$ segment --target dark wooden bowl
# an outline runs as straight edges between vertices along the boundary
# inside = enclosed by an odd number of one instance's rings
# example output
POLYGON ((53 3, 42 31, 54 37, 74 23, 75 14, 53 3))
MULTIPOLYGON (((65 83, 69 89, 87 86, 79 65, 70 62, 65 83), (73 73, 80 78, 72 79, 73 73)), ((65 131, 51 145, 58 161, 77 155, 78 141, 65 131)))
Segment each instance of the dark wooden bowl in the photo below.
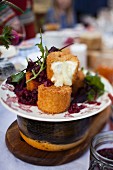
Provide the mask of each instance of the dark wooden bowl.
POLYGON ((57 151, 71 149, 69 148, 75 147, 78 142, 80 143, 87 135, 88 130, 90 125, 91 119, 91 117, 73 121, 61 122, 53 122, 41 121, 33 120, 17 116, 17 120, 19 128, 20 133, 23 139, 29 144, 38 149, 49 151, 57 151))
MULTIPOLYGON (((6 133, 5 140, 6 140, 6 144, 11 153, 18 158, 26 162, 31 163, 37 165, 47 166, 60 165, 71 161, 78 158, 80 156, 84 153, 89 146, 92 139, 96 134, 100 132, 105 124, 109 119, 111 112, 111 111, 110 107, 107 107, 107 108, 98 114, 95 115, 91 117, 92 118, 87 122, 87 121, 85 122, 91 124, 90 125, 90 126, 86 131, 87 135, 84 134, 76 143, 77 143, 76 146, 70 149, 62 151, 50 152, 37 149, 36 149, 29 145, 20 137, 18 125, 16 121, 11 124, 6 133), (82 140, 83 141, 79 143, 77 142, 82 140), (83 137, 86 136, 86 138, 83 137)), ((85 124, 81 125, 82 129, 87 124, 83 125, 85 124)), ((21 119, 20 117, 20 124, 22 124, 21 119)), ((56 146, 63 146, 60 144, 56 146)), ((73 129, 74 131, 78 129, 73 129)), ((23 121, 23 122, 27 123, 24 121, 23 121)), ((28 119, 27 122, 29 121, 28 119)))

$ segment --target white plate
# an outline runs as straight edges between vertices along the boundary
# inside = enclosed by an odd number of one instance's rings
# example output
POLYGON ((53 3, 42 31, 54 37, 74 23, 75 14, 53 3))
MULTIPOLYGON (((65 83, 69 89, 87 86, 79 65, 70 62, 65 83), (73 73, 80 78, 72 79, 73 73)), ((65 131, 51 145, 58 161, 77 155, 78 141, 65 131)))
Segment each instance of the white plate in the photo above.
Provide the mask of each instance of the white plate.
POLYGON ((0 50, 2 53, 1 57, 6 58, 11 58, 17 55, 18 55, 18 51, 16 47, 12 45, 11 44, 7 50, 6 47, 2 46, 0 46, 0 50))
POLYGON ((87 104, 83 103, 88 106, 84 109, 83 109, 78 113, 69 114, 67 111, 59 114, 54 114, 54 115, 41 112, 38 108, 39 107, 35 106, 26 105, 18 103, 18 99, 14 92, 13 91, 13 86, 10 85, 5 83, 5 82, 2 83, 0 89, 0 99, 3 105, 9 110, 13 112, 22 117, 32 119, 34 120, 47 121, 55 122, 68 121, 76 120, 86 118, 94 115, 100 112, 106 108, 111 104, 111 100, 109 99, 108 94, 109 93, 113 94, 113 89, 109 82, 104 78, 102 76, 101 79, 105 86, 106 92, 100 97, 99 97, 97 101, 102 103, 100 105, 92 104, 87 104))

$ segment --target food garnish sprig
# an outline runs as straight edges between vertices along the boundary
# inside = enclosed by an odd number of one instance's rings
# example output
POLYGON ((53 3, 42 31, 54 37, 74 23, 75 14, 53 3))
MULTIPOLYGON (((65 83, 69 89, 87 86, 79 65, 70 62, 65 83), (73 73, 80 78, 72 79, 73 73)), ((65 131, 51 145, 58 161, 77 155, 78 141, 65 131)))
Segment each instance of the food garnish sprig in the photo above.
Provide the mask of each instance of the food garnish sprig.
POLYGON ((45 47, 44 49, 42 42, 42 34, 40 34, 40 40, 41 40, 39 44, 35 44, 38 45, 39 48, 42 54, 40 59, 39 57, 38 59, 35 63, 40 66, 40 68, 38 72, 39 73, 35 73, 34 69, 32 69, 32 71, 33 77, 32 77, 27 81, 25 82, 27 83, 32 80, 36 79, 41 72, 46 68, 46 58, 48 54, 48 50, 46 46, 45 47))
POLYGON ((92 76, 90 72, 87 72, 86 77, 85 75, 85 80, 84 80, 86 84, 90 87, 92 87, 88 89, 87 93, 87 97, 88 101, 92 101, 99 97, 100 96, 104 94, 105 90, 104 85, 101 80, 101 79, 98 74, 93 75, 92 76))
POLYGON ((13 28, 9 26, 5 26, 3 29, 2 34, 0 36, 0 44, 4 45, 6 48, 7 50, 9 47, 9 45, 17 45, 19 41, 19 37, 17 32, 16 31, 12 29, 13 28))
POLYGON ((27 83, 31 81, 32 80, 36 79, 41 72, 46 68, 46 60, 48 53, 57 51, 61 51, 62 50, 70 45, 71 45, 73 44, 65 45, 67 46, 60 48, 62 49, 59 49, 53 46, 53 48, 52 46, 50 50, 49 51, 45 45, 45 49, 43 46, 42 41, 42 35, 40 32, 40 40, 41 40, 39 44, 35 44, 38 45, 39 48, 42 54, 40 59, 38 56, 38 59, 35 63, 40 66, 40 68, 37 74, 34 70, 33 68, 32 71, 33 77, 32 77, 27 81, 25 82, 27 83))
MULTIPOLYGON (((46 60, 48 53, 59 51, 60 51, 65 48, 69 46, 70 45, 72 44, 66 45, 67 46, 60 48, 62 49, 59 49, 55 47, 54 46, 49 49, 51 50, 48 50, 46 46, 44 47, 43 48, 42 39, 42 35, 40 32, 40 40, 41 40, 39 44, 37 44, 42 54, 41 57, 36 57, 39 59, 36 61, 32 63, 34 63, 38 66, 40 66, 40 68, 37 74, 34 69, 33 67, 31 71, 33 75, 28 81, 25 82, 27 83, 31 81, 32 80, 36 79, 39 75, 46 67, 46 60)), ((16 84, 20 83, 21 80, 24 79, 26 73, 24 72, 27 71, 27 68, 25 69, 20 72, 16 74, 11 75, 9 78, 8 77, 8 81, 9 83, 9 79, 10 77, 10 84, 11 82, 14 83, 18 83, 16 84)), ((28 65, 29 64, 29 60, 31 59, 26 60, 28 61, 28 65)))

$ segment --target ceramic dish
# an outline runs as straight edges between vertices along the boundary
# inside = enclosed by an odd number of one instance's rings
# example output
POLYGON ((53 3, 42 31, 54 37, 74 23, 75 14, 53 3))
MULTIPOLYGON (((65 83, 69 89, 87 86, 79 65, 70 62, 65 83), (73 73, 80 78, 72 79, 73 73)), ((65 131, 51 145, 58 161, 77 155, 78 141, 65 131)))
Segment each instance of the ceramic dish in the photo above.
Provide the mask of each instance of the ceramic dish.
MULTIPOLYGON (((13 86, 8 84, 5 83, 7 82, 3 82, 0 88, 0 99, 3 105, 9 110, 13 112, 22 117, 30 119, 42 121, 57 122, 68 121, 77 120, 89 117, 94 115, 100 112, 106 108, 111 104, 111 100, 109 99, 108 94, 109 93, 113 94, 113 89, 111 85, 105 78, 101 77, 102 82, 104 83, 106 92, 100 97, 96 101, 101 103, 100 105, 94 104, 90 104, 84 103, 87 107, 83 109, 78 113, 69 114, 68 111, 58 114, 53 114, 55 115, 44 113, 43 112, 39 110, 37 106, 23 105, 25 104, 18 103, 18 99, 14 92, 13 91, 13 86)), ((78 104, 81 105, 81 103, 78 104)))

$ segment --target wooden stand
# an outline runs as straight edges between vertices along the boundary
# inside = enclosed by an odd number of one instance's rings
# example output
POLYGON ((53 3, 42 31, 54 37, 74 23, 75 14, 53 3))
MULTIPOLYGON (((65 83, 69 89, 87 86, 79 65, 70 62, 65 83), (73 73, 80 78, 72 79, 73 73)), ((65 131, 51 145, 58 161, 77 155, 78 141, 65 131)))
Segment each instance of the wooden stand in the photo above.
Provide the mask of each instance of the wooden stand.
POLYGON ((90 145, 91 140, 96 134, 100 132, 100 131, 108 120, 110 115, 110 107, 109 107, 100 113, 94 116, 93 115, 93 120, 89 129, 87 139, 85 139, 82 143, 71 149, 66 151, 52 152, 48 152, 39 150, 32 147, 25 142, 21 137, 19 133, 18 124, 17 126, 17 121, 13 122, 8 129, 6 133, 6 144, 10 152, 15 156, 23 161, 36 165, 50 166, 59 165, 69 162, 81 156, 86 150, 90 145))

